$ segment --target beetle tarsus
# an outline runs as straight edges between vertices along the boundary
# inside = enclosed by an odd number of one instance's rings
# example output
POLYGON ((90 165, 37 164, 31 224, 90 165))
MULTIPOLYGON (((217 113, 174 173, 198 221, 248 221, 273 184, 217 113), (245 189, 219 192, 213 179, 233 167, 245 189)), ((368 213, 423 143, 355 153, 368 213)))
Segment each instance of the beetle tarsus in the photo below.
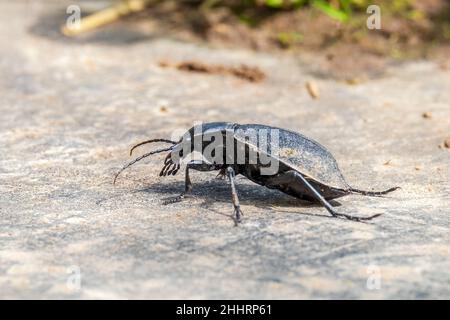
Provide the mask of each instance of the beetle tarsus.
POLYGON ((366 196, 373 196, 375 197, 384 195, 392 192, 398 189, 400 189, 401 188, 397 186, 397 187, 390 188, 386 190, 382 191, 368 191, 351 188, 349 190, 350 192, 360 194, 366 196))
POLYGON ((360 217, 344 214, 334 212, 333 211, 332 216, 337 218, 342 217, 349 220, 358 222, 367 221, 382 215, 383 214, 377 214, 367 217, 360 217))
POLYGON ((180 202, 186 197, 186 194, 183 193, 177 196, 168 198, 163 201, 163 205, 168 205, 180 202))
MULTIPOLYGON (((167 205, 176 203, 180 202, 185 198, 191 194, 192 190, 192 183, 190 179, 189 173, 189 169, 194 169, 195 167, 195 162, 192 162, 192 161, 187 164, 185 172, 185 191, 179 195, 177 196, 166 199, 163 201, 163 205, 167 205)), ((180 168, 180 164, 176 165, 175 166, 175 170, 171 173, 174 175, 180 168)), ((171 164, 171 162, 166 164, 161 172, 165 170, 167 166, 171 164)))

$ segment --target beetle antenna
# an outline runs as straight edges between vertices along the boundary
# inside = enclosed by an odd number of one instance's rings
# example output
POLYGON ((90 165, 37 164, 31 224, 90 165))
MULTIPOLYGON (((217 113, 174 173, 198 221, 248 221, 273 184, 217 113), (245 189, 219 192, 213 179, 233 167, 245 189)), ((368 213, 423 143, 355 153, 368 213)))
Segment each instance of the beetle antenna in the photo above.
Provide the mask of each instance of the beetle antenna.
POLYGON ((171 140, 165 139, 151 139, 139 143, 131 148, 130 153, 130 157, 132 154, 134 149, 142 145, 155 142, 163 142, 170 143, 174 145, 178 143, 171 140))
POLYGON ((395 187, 382 191, 367 191, 351 188, 349 190, 354 193, 356 193, 367 196, 381 196, 389 193, 394 191, 398 189, 400 189, 400 187, 395 187))
POLYGON ((115 184, 116 181, 118 177, 123 171, 137 162, 149 156, 154 154, 172 150, 173 147, 169 147, 169 148, 160 149, 150 152, 147 153, 135 159, 127 164, 115 175, 113 184, 115 184))

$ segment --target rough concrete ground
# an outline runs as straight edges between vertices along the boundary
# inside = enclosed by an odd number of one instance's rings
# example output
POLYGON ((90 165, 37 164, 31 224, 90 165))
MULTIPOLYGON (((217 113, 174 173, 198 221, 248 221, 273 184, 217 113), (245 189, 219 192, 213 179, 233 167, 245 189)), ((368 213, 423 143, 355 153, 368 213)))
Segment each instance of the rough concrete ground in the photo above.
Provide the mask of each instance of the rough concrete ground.
POLYGON ((289 298, 450 298, 450 199, 450 149, 437 148, 450 133, 450 73, 429 62, 418 61, 391 67, 383 77, 354 85, 338 82, 309 73, 310 67, 291 57, 210 48, 158 37, 137 41, 125 28, 109 27, 101 37, 83 41, 72 41, 59 37, 55 29, 66 9, 62 3, 6 2, 0 4, 0 298, 7 298, 289 298), (215 174, 193 173, 195 198, 168 207, 161 204, 162 199, 179 193, 183 188, 183 174, 163 179, 158 176, 163 156, 156 156, 124 173, 115 187, 111 184, 114 173, 128 160, 128 149, 135 143, 150 137, 168 137, 200 120, 269 124, 299 131, 321 142, 335 155, 347 180, 354 186, 367 189, 380 189, 400 185, 402 189, 385 198, 350 196, 340 199, 338 210, 349 213, 385 215, 369 223, 358 223, 330 218, 324 209, 257 186, 240 177, 237 185, 245 217, 240 227, 234 227, 229 187, 225 182, 214 179, 215 174), (230 77, 193 74, 157 66, 161 58, 176 61, 191 59, 228 65, 243 63, 260 67, 269 75, 263 83, 254 84, 230 77), (315 80, 321 90, 320 99, 312 100, 304 88, 304 82, 315 80), (422 112, 432 113, 431 119, 423 119, 422 112))

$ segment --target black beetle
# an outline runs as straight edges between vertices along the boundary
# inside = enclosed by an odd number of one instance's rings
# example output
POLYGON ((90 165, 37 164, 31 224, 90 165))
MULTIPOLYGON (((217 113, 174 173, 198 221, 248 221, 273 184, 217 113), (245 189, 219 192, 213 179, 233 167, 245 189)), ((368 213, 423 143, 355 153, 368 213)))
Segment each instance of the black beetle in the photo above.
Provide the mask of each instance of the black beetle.
POLYGON ((315 141, 305 136, 295 132, 279 128, 256 124, 248 124, 242 125, 225 122, 213 122, 194 126, 185 133, 184 137, 177 142, 165 139, 153 139, 142 142, 134 146, 130 152, 130 156, 136 147, 153 142, 166 142, 173 146, 149 152, 137 158, 123 167, 115 176, 114 183, 121 172, 138 161, 153 154, 168 151, 160 176, 174 175, 179 171, 182 160, 194 151, 201 152, 202 160, 191 160, 186 164, 185 179, 185 190, 181 195, 167 200, 165 204, 181 201, 188 194, 192 191, 192 184, 189 175, 189 170, 207 171, 220 170, 219 176, 227 176, 231 185, 232 199, 237 222, 240 222, 242 214, 235 185, 235 176, 241 174, 257 184, 273 189, 277 189, 291 196, 309 201, 321 203, 333 217, 342 217, 356 221, 369 220, 380 215, 378 214, 367 217, 358 217, 336 212, 327 200, 338 198, 350 194, 360 194, 370 196, 380 196, 398 189, 399 187, 377 192, 360 190, 350 187, 342 175, 334 158, 327 149, 315 141))

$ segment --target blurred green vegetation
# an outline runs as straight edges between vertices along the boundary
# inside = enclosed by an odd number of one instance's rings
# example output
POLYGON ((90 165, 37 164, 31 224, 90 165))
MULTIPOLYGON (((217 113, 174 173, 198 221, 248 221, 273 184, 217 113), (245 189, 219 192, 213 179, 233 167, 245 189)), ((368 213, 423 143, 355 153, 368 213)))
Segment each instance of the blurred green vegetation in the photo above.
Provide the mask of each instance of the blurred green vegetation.
MULTIPOLYGON (((251 27, 258 27, 260 23, 277 14, 285 12, 292 12, 296 10, 315 11, 323 14, 343 25, 349 30, 358 30, 352 33, 355 38, 362 37, 367 31, 365 27, 367 16, 367 8, 371 5, 378 5, 381 10, 383 25, 386 21, 388 26, 383 32, 388 33, 395 38, 414 38, 416 33, 423 41, 436 43, 450 40, 450 4, 448 0, 189 0, 199 3, 202 8, 209 9, 224 7, 232 11, 241 22, 251 27), (402 28, 408 31, 408 36, 396 30, 402 28)), ((304 38, 301 33, 294 25, 291 30, 286 30, 278 34, 278 42, 284 47, 302 43, 304 38)))
MULTIPOLYGON (((414 0, 381 0, 377 1, 367 0, 238 0, 202 0, 202 6, 210 8, 218 6, 224 6, 231 7, 237 14, 243 14, 251 10, 269 8, 276 11, 287 10, 293 10, 300 9, 304 7, 314 7, 330 17, 341 22, 348 22, 354 13, 362 12, 365 13, 368 6, 375 4, 379 5, 384 12, 412 19, 420 19, 424 17, 424 12, 414 8, 414 0)), ((252 23, 247 16, 241 20, 252 25, 252 23)))
POLYGON ((333 47, 346 51, 341 46, 358 47, 360 51, 380 56, 387 55, 398 58, 417 57, 426 56, 433 48, 450 45, 450 2, 446 0, 115 0, 116 4, 82 19, 82 28, 74 35, 94 29, 117 20, 129 14, 144 11, 148 8, 149 15, 157 19, 165 17, 165 21, 189 31, 204 39, 221 41, 259 49, 268 48, 327 50, 333 47), (372 5, 378 5, 381 10, 381 28, 374 31, 367 28, 368 8, 372 5))

